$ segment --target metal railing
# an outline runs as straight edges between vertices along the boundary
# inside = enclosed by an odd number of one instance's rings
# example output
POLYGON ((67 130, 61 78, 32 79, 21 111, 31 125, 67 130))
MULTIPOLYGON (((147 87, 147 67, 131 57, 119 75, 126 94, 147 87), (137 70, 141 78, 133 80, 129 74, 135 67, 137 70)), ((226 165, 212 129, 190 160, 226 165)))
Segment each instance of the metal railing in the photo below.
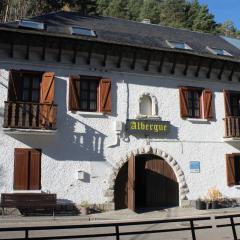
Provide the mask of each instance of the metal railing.
POLYGON ((195 230, 208 229, 212 228, 212 225, 196 226, 194 224, 195 221, 203 221, 210 220, 210 217, 199 217, 195 218, 188 218, 174 219, 156 220, 136 221, 126 222, 104 223, 83 224, 79 225, 47 226, 23 227, 8 227, 0 228, 0 232, 24 232, 25 234, 24 238, 8 238, 8 240, 27 239, 37 240, 50 239, 63 239, 84 238, 89 238, 93 239, 99 237, 115 237, 116 240, 120 240, 120 236, 147 234, 159 233, 170 232, 189 231, 191 232, 192 240, 196 240, 195 230), (30 233, 37 231, 63 230, 78 229, 85 229, 87 228, 94 228, 94 230, 101 228, 113 228, 114 231, 107 233, 96 233, 76 235, 65 235, 51 236, 47 236, 29 237, 30 233), (129 226, 135 226, 155 224, 174 223, 178 223, 180 222, 185 222, 189 223, 189 227, 169 228, 163 229, 128 231, 124 231, 120 227, 129 226))
POLYGON ((234 226, 239 226, 240 224, 240 223, 235 223, 234 218, 240 217, 240 214, 233 214, 235 215, 230 215, 216 216, 215 219, 229 219, 230 221, 230 223, 226 224, 219 224, 215 226, 218 228, 220 228, 231 227, 232 229, 233 236, 234 240, 238 240, 236 231, 236 227, 234 226))
POLYGON ((4 123, 3 127, 6 128, 10 128, 33 129, 41 129, 52 130, 56 129, 56 119, 57 105, 53 104, 45 104, 29 102, 17 102, 5 101, 4 118, 4 123))

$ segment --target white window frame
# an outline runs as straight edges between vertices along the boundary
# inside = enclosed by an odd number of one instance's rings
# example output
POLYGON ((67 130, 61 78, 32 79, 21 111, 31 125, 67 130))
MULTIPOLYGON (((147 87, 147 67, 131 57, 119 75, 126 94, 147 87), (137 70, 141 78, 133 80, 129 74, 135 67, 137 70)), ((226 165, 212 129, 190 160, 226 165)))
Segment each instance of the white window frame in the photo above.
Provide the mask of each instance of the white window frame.
POLYGON ((189 50, 193 50, 187 43, 179 41, 172 41, 166 40, 167 45, 172 48, 176 49, 189 50), (184 44, 185 47, 183 48, 179 48, 174 45, 174 43, 184 44))

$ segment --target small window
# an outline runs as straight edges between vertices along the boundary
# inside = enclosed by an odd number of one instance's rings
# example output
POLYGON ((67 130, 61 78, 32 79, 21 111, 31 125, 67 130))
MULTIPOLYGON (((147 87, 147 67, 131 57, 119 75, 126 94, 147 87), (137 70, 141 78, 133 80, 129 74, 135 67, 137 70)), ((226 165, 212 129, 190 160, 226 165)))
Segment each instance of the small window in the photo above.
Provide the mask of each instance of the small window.
POLYGON ((96 34, 94 30, 85 28, 77 27, 72 27, 72 31, 71 34, 74 35, 81 35, 85 36, 96 37, 96 34))
POLYGON ((45 26, 44 27, 44 23, 31 21, 27 20, 22 20, 18 22, 18 26, 24 28, 36 29, 40 30, 44 30, 45 26))
POLYGON ((171 41, 166 40, 166 44, 167 43, 169 47, 179 49, 192 50, 192 48, 186 43, 185 42, 171 41))
POLYGON ((226 155, 226 159, 227 177, 227 185, 230 186, 236 185, 240 185, 240 154, 232 153, 234 154, 228 154, 226 155))
POLYGON ((183 87, 179 89, 180 93, 180 109, 181 117, 186 118, 203 118, 208 119, 212 118, 212 94, 211 90, 207 89, 196 88, 190 87, 183 87))
POLYGON ((223 49, 214 48, 210 47, 206 46, 208 47, 206 47, 208 51, 216 55, 223 56, 234 56, 231 54, 227 51, 223 49))
POLYGON ((152 100, 150 96, 145 95, 141 98, 140 103, 140 115, 152 116, 152 100))
POLYGON ((15 149, 14 160, 14 190, 40 190, 41 188, 41 150, 37 149, 27 149, 17 148, 15 149))
POLYGON ((103 79, 98 77, 80 76, 73 76, 70 78, 69 91, 69 110, 74 111, 98 112, 111 112, 111 79, 103 79))

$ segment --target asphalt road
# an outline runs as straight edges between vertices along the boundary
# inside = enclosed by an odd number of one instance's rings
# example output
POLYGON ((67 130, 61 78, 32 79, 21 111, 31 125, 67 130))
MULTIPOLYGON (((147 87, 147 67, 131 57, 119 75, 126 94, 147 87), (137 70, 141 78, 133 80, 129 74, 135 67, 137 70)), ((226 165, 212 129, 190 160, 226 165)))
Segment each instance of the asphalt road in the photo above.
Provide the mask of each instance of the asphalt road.
MULTIPOLYGON (((230 227, 226 228, 216 228, 216 224, 229 223, 229 219, 223 220, 217 220, 217 223, 213 218, 209 221, 204 221, 196 222, 195 226, 212 225, 213 227, 212 229, 196 230, 196 240, 229 240, 233 239, 232 229, 230 227)), ((113 233, 115 229, 112 227, 110 228, 99 228, 79 229, 63 230, 39 231, 29 232, 29 237, 45 237, 65 235, 82 235, 98 233, 113 233)), ((176 240, 190 240, 192 239, 190 231, 183 231, 181 232, 158 233, 150 234, 135 235, 125 236, 120 236, 121 240, 176 240)), ((142 231, 171 228, 189 227, 189 224, 185 222, 181 223, 172 223, 156 224, 136 226, 128 226, 120 227, 119 232, 133 231, 142 231)), ((0 239, 6 239, 11 238, 24 237, 24 234, 20 232, 11 232, 13 233, 2 232, 0 235, 0 239)), ((116 239, 115 237, 105 237, 99 238, 80 238, 83 239, 101 239, 105 240, 116 239)), ((240 229, 236 228, 237 230, 238 238, 240 238, 240 229)), ((240 219, 236 218, 236 222, 240 222, 240 219)), ((76 222, 72 223, 72 224, 76 224, 76 222)), ((47 225, 42 223, 41 225, 47 225)), ((56 223, 50 225, 56 225, 56 223)), ((79 237, 74 239, 80 239, 79 237)), ((69 221, 68 224, 71 224, 69 221)))

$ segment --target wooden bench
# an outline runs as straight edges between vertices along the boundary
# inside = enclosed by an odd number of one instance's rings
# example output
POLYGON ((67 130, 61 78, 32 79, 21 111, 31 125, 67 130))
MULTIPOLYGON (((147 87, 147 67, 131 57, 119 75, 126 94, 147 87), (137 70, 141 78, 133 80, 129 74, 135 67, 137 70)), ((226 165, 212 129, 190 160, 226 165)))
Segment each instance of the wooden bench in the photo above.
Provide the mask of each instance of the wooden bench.
POLYGON ((1 195, 1 201, 2 215, 4 215, 4 208, 16 208, 20 210, 25 210, 23 209, 30 210, 51 209, 53 212, 53 218, 54 216, 57 203, 56 194, 38 193, 4 193, 2 194, 1 195))

